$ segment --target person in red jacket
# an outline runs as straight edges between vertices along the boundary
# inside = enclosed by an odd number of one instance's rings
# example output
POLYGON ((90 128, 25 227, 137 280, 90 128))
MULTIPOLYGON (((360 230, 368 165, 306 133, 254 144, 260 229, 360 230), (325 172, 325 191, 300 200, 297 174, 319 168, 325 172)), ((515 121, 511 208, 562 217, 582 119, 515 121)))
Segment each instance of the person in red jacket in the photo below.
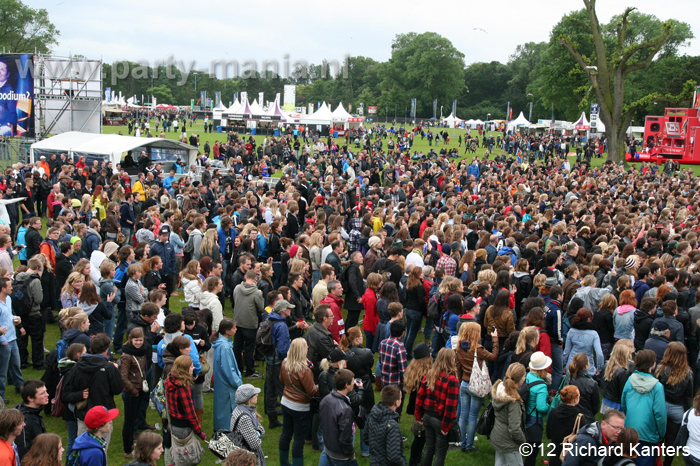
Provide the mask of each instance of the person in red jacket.
POLYGON ((367 278, 367 285, 366 290, 362 297, 362 304, 365 311, 362 327, 366 337, 366 348, 373 348, 374 337, 379 320, 376 307, 377 301, 377 292, 382 284, 382 276, 377 273, 370 273, 367 278))
POLYGON ((327 283, 328 295, 321 300, 320 304, 325 304, 329 305, 334 315, 333 323, 331 325, 328 329, 336 343, 340 344, 340 338, 345 332, 345 326, 342 313, 343 301, 342 296, 344 291, 342 286, 338 280, 332 280, 327 283))

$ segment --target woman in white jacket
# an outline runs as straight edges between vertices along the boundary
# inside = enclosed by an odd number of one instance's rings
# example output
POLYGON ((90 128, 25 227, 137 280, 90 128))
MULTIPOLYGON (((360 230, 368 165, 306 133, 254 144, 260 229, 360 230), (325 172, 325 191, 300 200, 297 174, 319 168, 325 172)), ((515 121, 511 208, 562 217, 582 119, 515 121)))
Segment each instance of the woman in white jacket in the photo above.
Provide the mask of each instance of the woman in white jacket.
POLYGON ((223 282, 217 277, 208 277, 202 285, 201 290, 202 292, 199 298, 200 308, 203 309, 209 309, 213 315, 211 332, 218 332, 220 322, 224 318, 222 305, 217 295, 223 291, 223 282))
POLYGON ((200 298, 202 282, 199 277, 201 270, 199 262, 195 260, 191 260, 184 269, 180 272, 180 278, 183 288, 184 294, 184 298, 190 308, 196 309, 200 309, 200 298))

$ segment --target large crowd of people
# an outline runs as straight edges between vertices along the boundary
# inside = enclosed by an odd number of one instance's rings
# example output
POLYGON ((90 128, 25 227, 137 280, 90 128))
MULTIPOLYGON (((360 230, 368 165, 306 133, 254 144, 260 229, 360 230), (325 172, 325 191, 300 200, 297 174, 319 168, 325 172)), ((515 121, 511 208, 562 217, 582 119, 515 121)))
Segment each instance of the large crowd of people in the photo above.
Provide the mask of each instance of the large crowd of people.
POLYGON ((0 463, 11 465, 106 465, 116 417, 122 417, 121 447, 111 446, 134 465, 191 465, 201 460, 201 441, 210 438, 212 451, 226 437, 225 464, 264 466, 272 455, 284 466, 303 466, 305 448, 320 451, 319 466, 358 465, 358 457, 369 457, 369 465, 442 466, 451 448, 467 456, 491 444, 497 465, 535 465, 541 456, 551 464, 670 465, 677 453, 690 465, 700 465, 700 405, 698 369, 700 302, 700 194, 692 171, 647 165, 627 167, 610 162, 595 167, 590 159, 604 150, 606 141, 480 133, 464 140, 465 147, 487 146, 486 155, 459 160, 452 149, 409 155, 414 138, 427 136, 423 128, 363 129, 358 147, 308 132, 257 141, 234 134, 198 159, 202 170, 171 167, 140 154, 133 179, 123 167, 55 154, 25 166, 17 164, 0 181, 3 198, 0 215, 0 397, 13 387, 23 402, 0 412, 0 463), (65 420, 65 454, 61 437, 46 431, 41 413, 65 420), (278 432, 277 452, 263 451, 263 440, 278 432), (45 339, 47 324, 61 327, 59 342, 45 339), (44 370, 43 380, 24 380, 24 368, 44 370), (161 426, 146 423, 149 404, 160 414, 161 426), (281 170, 281 177, 262 179, 263 170, 281 170), (411 430, 401 428, 405 415, 412 418, 411 430), (213 398, 213 411, 204 412, 207 396, 213 398), (213 421, 214 430, 207 433, 202 420, 213 421))

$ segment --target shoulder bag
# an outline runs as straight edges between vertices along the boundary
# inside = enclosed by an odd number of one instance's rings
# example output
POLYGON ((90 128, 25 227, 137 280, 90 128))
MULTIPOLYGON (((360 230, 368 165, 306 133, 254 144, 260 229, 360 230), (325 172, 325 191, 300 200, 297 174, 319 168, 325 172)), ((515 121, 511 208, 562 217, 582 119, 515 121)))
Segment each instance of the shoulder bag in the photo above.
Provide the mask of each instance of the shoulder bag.
POLYGON ((562 441, 562 450, 560 454, 560 460, 563 462, 567 453, 572 450, 572 444, 579 430, 580 430, 583 417, 583 413, 579 413, 576 418, 573 428, 572 433, 565 437, 562 441))
MULTIPOLYGON (((192 428, 186 439, 181 439, 171 433, 171 445, 170 452, 173 463, 179 466, 197 466, 201 461, 203 453, 203 449, 192 428)), ((167 413, 168 425, 172 427, 171 417, 168 408, 167 400, 165 408, 167 413)))
POLYGON ((476 347, 475 347, 473 366, 469 382, 469 391, 474 395, 484 399, 491 391, 492 385, 486 361, 483 361, 481 367, 479 367, 476 347))

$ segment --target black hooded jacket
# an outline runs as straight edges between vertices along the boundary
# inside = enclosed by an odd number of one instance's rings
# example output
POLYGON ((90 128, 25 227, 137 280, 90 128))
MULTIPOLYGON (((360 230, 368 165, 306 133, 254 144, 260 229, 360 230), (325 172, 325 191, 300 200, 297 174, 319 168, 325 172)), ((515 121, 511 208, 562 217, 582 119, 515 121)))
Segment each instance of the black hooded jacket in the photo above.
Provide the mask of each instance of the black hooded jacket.
POLYGON ((119 369, 103 355, 85 354, 65 376, 62 395, 62 400, 68 404, 76 404, 83 400, 83 390, 89 389, 86 408, 82 410, 74 409, 77 419, 83 420, 88 410, 95 406, 104 406, 108 409, 117 408, 113 398, 123 391, 123 384, 119 369))

